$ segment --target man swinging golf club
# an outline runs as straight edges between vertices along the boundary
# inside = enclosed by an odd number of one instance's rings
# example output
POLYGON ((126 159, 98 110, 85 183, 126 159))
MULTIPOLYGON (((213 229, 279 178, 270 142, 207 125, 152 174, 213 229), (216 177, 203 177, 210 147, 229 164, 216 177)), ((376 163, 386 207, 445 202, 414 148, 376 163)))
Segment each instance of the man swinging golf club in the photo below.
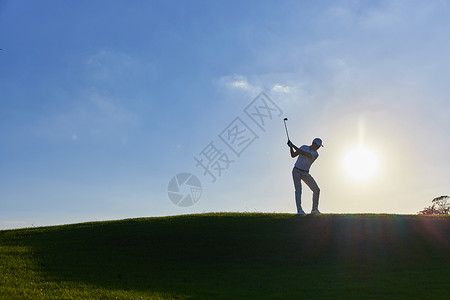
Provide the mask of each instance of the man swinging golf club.
POLYGON ((292 172, 295 190, 295 195, 297 210, 297 214, 304 215, 305 213, 302 208, 301 203, 302 184, 301 181, 303 180, 313 192, 313 204, 311 214, 321 214, 318 209, 320 189, 314 179, 309 173, 310 168, 313 162, 317 159, 319 155, 317 151, 320 147, 323 147, 321 138, 315 138, 310 146, 304 145, 299 148, 290 141, 286 125, 287 117, 284 120, 288 141, 287 145, 290 147, 290 153, 292 158, 298 157, 293 169, 292 172))

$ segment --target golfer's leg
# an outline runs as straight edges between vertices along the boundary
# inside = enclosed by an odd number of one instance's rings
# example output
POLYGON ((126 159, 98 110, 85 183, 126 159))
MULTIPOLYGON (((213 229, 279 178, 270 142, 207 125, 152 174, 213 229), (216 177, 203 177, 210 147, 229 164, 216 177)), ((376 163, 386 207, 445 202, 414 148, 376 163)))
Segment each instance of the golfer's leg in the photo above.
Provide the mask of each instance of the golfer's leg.
POLYGON ((313 203, 312 210, 318 210, 319 199, 320 193, 320 189, 317 184, 313 177, 309 174, 307 174, 303 176, 303 180, 313 192, 313 203))
POLYGON ((297 213, 298 212, 302 211, 301 202, 301 195, 302 191, 301 180, 301 176, 300 171, 299 171, 294 168, 292 172, 293 179, 294 183, 295 191, 295 197, 297 209, 297 213))

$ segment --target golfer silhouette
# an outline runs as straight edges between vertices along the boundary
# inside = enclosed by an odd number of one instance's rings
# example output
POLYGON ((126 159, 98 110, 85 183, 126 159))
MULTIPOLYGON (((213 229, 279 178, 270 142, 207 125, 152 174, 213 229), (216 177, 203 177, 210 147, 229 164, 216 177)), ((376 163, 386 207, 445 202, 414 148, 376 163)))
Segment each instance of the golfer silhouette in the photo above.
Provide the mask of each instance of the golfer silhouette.
POLYGON ((318 209, 320 189, 313 177, 308 173, 313 162, 317 159, 319 155, 317 151, 320 147, 323 147, 321 138, 315 138, 310 146, 304 145, 299 148, 295 146, 289 139, 287 144, 290 149, 290 153, 292 158, 298 157, 293 169, 292 172, 295 190, 295 197, 297 209, 297 214, 304 215, 305 213, 302 208, 301 196, 302 190, 302 185, 301 181, 304 181, 308 187, 312 190, 313 194, 312 200, 313 202, 311 214, 321 214, 318 209))

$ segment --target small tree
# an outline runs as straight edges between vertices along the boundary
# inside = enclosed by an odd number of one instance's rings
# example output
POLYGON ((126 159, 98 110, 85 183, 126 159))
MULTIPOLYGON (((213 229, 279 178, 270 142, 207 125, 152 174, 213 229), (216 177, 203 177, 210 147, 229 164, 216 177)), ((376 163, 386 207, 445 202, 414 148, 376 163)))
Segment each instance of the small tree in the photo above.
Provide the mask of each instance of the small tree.
POLYGON ((419 212, 419 214, 428 215, 434 214, 439 215, 446 215, 450 214, 450 201, 449 203, 450 197, 448 196, 439 196, 441 197, 434 198, 432 201, 432 205, 419 212))

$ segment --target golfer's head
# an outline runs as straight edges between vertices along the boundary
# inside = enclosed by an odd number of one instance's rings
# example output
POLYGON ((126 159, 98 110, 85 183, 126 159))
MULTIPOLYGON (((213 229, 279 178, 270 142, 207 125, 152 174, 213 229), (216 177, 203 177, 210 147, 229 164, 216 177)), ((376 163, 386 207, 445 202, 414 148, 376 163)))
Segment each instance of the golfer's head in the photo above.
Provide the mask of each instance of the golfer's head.
POLYGON ((322 140, 319 138, 315 138, 312 143, 312 148, 313 146, 314 150, 318 150, 321 147, 323 147, 322 140))

